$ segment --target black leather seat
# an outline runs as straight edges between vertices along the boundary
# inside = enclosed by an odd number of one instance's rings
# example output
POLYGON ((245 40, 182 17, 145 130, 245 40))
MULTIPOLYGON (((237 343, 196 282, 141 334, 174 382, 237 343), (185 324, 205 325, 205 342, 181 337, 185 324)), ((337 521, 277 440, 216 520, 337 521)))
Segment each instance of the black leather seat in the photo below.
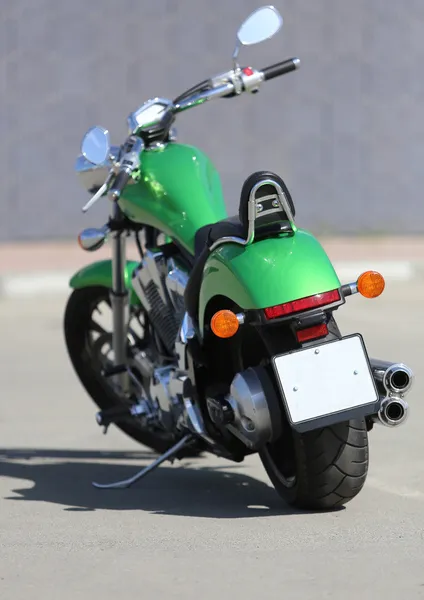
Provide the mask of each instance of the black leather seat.
MULTIPOLYGON (((194 242, 195 260, 185 292, 184 297, 187 312, 193 320, 197 320, 200 289, 202 280, 203 270, 209 255, 209 250, 213 243, 222 238, 232 236, 247 239, 248 231, 248 203, 253 186, 262 181, 270 179, 278 183, 286 196, 294 218, 295 210, 291 196, 283 180, 277 174, 267 171, 259 171, 250 175, 244 183, 241 192, 239 210, 239 214, 212 224, 205 225, 196 232, 194 242)), ((273 222, 265 224, 265 229, 274 235, 282 230, 274 227, 277 223, 286 222, 288 216, 282 213, 274 216, 273 222)), ((263 237, 263 231, 262 235, 256 231, 257 238, 263 237)), ((263 189, 266 195, 265 185, 263 189)))
POLYGON ((196 231, 194 243, 195 251, 195 258, 197 258, 202 252, 205 246, 209 247, 218 240, 222 238, 231 236, 245 239, 245 232, 238 215, 211 224, 205 225, 196 231))

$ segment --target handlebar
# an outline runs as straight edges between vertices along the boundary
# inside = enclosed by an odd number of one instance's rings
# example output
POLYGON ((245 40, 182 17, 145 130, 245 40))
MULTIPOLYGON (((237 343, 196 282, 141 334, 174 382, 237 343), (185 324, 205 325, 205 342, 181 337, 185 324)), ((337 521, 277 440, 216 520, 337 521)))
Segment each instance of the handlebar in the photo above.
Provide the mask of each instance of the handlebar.
MULTIPOLYGON (((237 96, 244 92, 257 92, 262 82, 267 81, 295 70, 300 66, 300 60, 296 58, 291 58, 282 62, 257 70, 249 67, 233 69, 195 86, 178 97, 172 102, 168 103, 168 109, 175 114, 215 98, 229 98, 237 96)), ((133 173, 140 165, 140 153, 144 146, 143 139, 132 133, 121 148, 123 156, 119 158, 119 172, 112 168, 106 182, 84 207, 83 212, 87 211, 103 194, 107 193, 109 182, 116 173, 112 186, 109 190, 109 194, 114 201, 119 201, 122 192, 130 180, 133 173)))
POLYGON ((187 98, 182 100, 174 105, 174 112, 178 113, 188 109, 195 105, 202 104, 207 101, 211 99, 225 96, 234 92, 234 85, 231 81, 223 85, 207 90, 201 92, 193 95, 187 98))
POLYGON ((134 170, 138 168, 140 164, 140 153, 144 145, 143 141, 141 139, 134 136, 130 136, 124 145, 124 153, 121 159, 120 158, 121 167, 115 178, 112 186, 109 191, 112 199, 116 201, 120 198, 122 192, 128 183, 134 170))
POLYGON ((300 60, 297 58, 292 58, 287 60, 262 69, 262 72, 264 76, 264 80, 267 81, 274 78, 288 73, 297 69, 300 65, 300 60))
POLYGON ((233 97, 245 91, 256 91, 263 81, 267 81, 279 76, 284 75, 299 68, 301 61, 297 58, 292 58, 262 69, 261 71, 255 70, 248 67, 244 69, 237 75, 232 71, 217 78, 215 85, 212 78, 209 89, 204 90, 187 96, 183 95, 178 97, 174 104, 174 112, 178 113, 194 106, 202 104, 207 101, 215 98, 224 97, 233 97))
POLYGON ((112 187, 109 192, 113 200, 118 200, 122 192, 126 186, 131 176, 132 171, 127 168, 123 168, 125 169, 120 170, 115 179, 112 187))

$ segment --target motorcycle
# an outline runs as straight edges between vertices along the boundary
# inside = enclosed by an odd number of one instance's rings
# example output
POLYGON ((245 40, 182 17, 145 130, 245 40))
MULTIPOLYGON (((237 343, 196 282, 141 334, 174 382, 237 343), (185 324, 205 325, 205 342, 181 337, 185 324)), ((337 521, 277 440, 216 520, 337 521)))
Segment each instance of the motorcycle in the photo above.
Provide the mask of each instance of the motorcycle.
POLYGON ((128 480, 92 484, 99 488, 127 488, 163 463, 207 452, 237 463, 257 453, 276 491, 285 502, 302 509, 327 509, 347 503, 363 489, 368 469, 368 435, 375 423, 395 428, 405 422, 409 409, 405 399, 413 383, 413 373, 406 365, 370 358, 361 333, 342 335, 333 314, 354 294, 376 299, 385 289, 385 278, 373 269, 360 274, 356 281, 342 285, 331 262, 317 238, 296 225, 294 200, 280 175, 267 171, 252 172, 242 186, 238 214, 228 218, 219 175, 210 160, 199 148, 178 143, 174 123, 178 114, 218 98, 235 98, 244 93, 257 93, 263 83, 296 70, 301 62, 295 57, 265 68, 241 67, 238 61, 240 48, 267 40, 280 30, 284 20, 272 5, 256 9, 239 28, 230 70, 199 83, 173 100, 156 97, 145 102, 127 118, 128 137, 120 147, 111 144, 108 130, 96 125, 85 134, 75 168, 86 189, 93 195, 83 209, 84 213, 103 196, 110 200, 111 215, 104 227, 84 229, 77 238, 84 251, 96 251, 110 238, 113 258, 92 263, 74 274, 64 316, 64 334, 69 357, 81 384, 98 407, 97 422, 106 430, 112 424, 161 456, 128 480), (126 242, 132 235, 140 255, 138 261, 126 258, 126 242), (109 329, 98 321, 106 309, 112 321, 109 329))

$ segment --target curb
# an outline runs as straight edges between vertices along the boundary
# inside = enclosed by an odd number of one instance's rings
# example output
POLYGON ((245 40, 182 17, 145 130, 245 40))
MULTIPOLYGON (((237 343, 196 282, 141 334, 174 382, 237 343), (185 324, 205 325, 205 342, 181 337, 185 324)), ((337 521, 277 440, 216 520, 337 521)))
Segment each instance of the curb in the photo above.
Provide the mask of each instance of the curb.
MULTIPOLYGON (((45 271, 23 273, 16 275, 9 274, 0 275, 0 299, 29 298, 37 296, 44 297, 53 295, 60 296, 70 294, 69 281, 74 272, 62 271, 45 271)), ((424 275, 424 264, 408 261, 335 261, 333 265, 342 283, 347 283, 356 280, 361 273, 370 268, 371 263, 373 269, 382 273, 387 281, 407 281, 413 279, 421 279, 424 275)))

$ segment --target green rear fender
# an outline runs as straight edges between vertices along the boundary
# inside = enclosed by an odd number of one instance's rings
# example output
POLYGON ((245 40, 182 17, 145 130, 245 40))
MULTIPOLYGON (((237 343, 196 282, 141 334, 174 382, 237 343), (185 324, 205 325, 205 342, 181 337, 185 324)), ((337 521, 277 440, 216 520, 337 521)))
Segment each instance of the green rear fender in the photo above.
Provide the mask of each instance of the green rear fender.
POLYGON ((310 233, 299 229, 293 237, 272 238, 244 247, 233 244, 225 244, 212 253, 205 266, 199 301, 199 324, 203 336, 205 314, 207 306, 214 296, 225 296, 243 309, 260 309, 331 290, 339 288, 340 282, 331 262, 320 243, 310 233))
MULTIPOLYGON (((83 267, 72 276, 69 284, 71 288, 76 289, 97 286, 102 286, 108 288, 112 288, 112 261, 107 259, 92 263, 83 267)), ((131 304, 141 304, 132 287, 132 273, 139 263, 136 261, 127 260, 125 270, 125 285, 130 291, 130 300, 131 304)))

